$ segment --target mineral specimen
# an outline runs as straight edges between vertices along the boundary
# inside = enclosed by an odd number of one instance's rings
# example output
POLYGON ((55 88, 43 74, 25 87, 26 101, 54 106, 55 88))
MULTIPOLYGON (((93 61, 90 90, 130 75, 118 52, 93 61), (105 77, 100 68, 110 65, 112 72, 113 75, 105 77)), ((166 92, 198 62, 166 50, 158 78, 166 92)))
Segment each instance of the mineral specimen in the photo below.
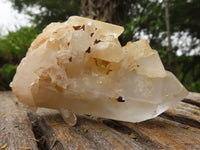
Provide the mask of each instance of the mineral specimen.
POLYGON ((156 50, 152 50, 147 41, 141 40, 133 43, 129 42, 123 48, 118 41, 118 36, 124 31, 123 27, 76 16, 72 16, 65 23, 52 23, 46 27, 43 31, 31 45, 26 55, 22 60, 18 67, 11 86, 14 93, 21 102, 35 108, 40 107, 50 108, 59 110, 65 121, 70 125, 75 125, 77 120, 75 114, 87 114, 95 116, 131 122, 138 122, 155 117, 166 110, 177 101, 185 97, 188 93, 187 91, 176 78, 173 74, 165 70, 156 50))

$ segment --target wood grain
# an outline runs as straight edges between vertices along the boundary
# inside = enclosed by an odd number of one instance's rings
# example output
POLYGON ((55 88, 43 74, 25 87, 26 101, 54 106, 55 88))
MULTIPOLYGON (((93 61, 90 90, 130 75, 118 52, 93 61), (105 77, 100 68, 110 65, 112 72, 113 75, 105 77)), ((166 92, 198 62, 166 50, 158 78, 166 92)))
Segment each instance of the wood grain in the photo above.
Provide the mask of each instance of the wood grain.
POLYGON ((16 99, 11 92, 0 92, 0 129, 6 128, 5 129, 0 131, 0 147, 4 145, 5 144, 7 144, 6 150, 16 150, 20 148, 18 147, 30 147, 35 150, 37 150, 37 146, 36 142, 32 140, 34 137, 34 135, 32 131, 32 127, 31 122, 27 114, 26 108, 21 106, 16 100, 16 99))
POLYGON ((48 109, 41 108, 36 113, 26 108, 21 104, 16 101, 16 99, 11 92, 0 92, 0 128, 6 127, 0 133, 0 146, 2 146, 6 143, 9 145, 4 149, 14 150, 20 147, 29 147, 33 150, 77 150, 133 150, 162 150, 166 149, 189 150, 200 150, 200 94, 194 93, 190 93, 188 97, 171 108, 156 118, 139 123, 130 123, 105 119, 95 119, 94 117, 81 115, 78 116, 78 122, 76 126, 71 127, 65 124, 59 113, 57 111, 48 109))

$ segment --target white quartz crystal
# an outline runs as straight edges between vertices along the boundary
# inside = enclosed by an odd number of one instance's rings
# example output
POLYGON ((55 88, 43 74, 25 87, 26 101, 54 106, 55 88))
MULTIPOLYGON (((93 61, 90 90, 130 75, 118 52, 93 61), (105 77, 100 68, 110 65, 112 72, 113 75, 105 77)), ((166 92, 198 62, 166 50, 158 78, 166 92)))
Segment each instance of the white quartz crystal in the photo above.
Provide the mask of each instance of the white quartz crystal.
POLYGON ((131 122, 137 122, 156 117, 176 102, 187 96, 188 92, 181 84, 172 73, 165 70, 156 50, 152 50, 147 41, 141 40, 133 43, 129 42, 123 48, 118 41, 118 36, 124 31, 123 27, 76 16, 72 16, 65 23, 52 23, 46 27, 43 31, 31 45, 28 52, 19 65, 15 76, 11 85, 13 91, 19 100, 23 103, 35 108, 40 107, 50 108, 59 110, 67 123, 71 125, 76 125, 76 118, 75 114, 87 114, 95 116, 131 122))

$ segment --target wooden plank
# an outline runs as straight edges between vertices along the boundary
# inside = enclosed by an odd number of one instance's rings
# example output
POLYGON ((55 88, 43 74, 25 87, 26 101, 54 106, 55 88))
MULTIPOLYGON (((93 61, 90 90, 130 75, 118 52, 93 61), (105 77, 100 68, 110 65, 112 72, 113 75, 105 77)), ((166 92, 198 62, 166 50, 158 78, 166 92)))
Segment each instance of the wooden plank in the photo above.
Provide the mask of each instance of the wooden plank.
POLYGON ((167 149, 186 150, 198 150, 200 147, 200 130, 196 128, 195 128, 172 121, 159 117, 156 118, 136 124, 121 122, 121 124, 133 130, 136 134, 135 134, 137 139, 137 136, 142 137, 143 140, 150 140, 155 142, 161 145, 162 149, 167 149))
POLYGON ((56 140, 56 143, 53 148, 53 150, 71 149, 71 150, 75 149, 92 150, 97 149, 97 150, 128 149, 134 149, 143 150, 148 147, 140 143, 129 137, 128 134, 122 134, 119 132, 98 121, 86 116, 78 116, 78 123, 75 127, 71 127, 65 124, 63 120, 58 112, 46 109, 39 109, 38 113, 40 117, 31 113, 29 114, 31 119, 38 123, 40 127, 40 131, 44 133, 44 135, 46 138, 47 145, 46 146, 48 150, 56 140))
POLYGON ((180 102, 178 103, 174 106, 173 106, 168 110, 161 115, 161 117, 167 118, 167 119, 171 120, 184 124, 188 125, 192 127, 200 128, 200 107, 191 104, 180 102))
POLYGON ((9 134, 0 136, 0 144, 8 143, 7 149, 11 148, 16 149, 20 146, 30 147, 33 149, 49 150, 47 149, 58 150, 73 149, 88 150, 92 150, 96 149, 101 150, 108 150, 117 149, 115 150, 128 149, 144 150, 146 149, 150 150, 173 149, 190 150, 188 149, 196 150, 200 149, 200 108, 198 104, 200 103, 200 94, 192 93, 182 102, 180 102, 158 117, 150 120, 139 123, 130 123, 105 119, 100 121, 88 116, 78 115, 78 124, 73 127, 67 126, 57 111, 48 109, 39 109, 36 113, 24 108, 21 104, 14 103, 16 99, 11 92, 0 92, 0 115, 0 127, 6 126, 6 130, 0 131, 0 134, 10 132, 9 134), (35 141, 29 139, 30 137, 38 140, 37 145, 35 141), (15 145, 11 143, 18 143, 15 145))
POLYGON ((1 128, 0 135, 0 144, 1 148, 4 144, 7 144, 6 150, 16 150, 20 148, 18 147, 25 147, 30 148, 34 150, 37 150, 37 143, 31 139, 35 138, 34 137, 34 135, 32 131, 32 126, 26 112, 26 109, 16 102, 16 99, 11 92, 0 92, 0 130, 1 128))
POLYGON ((190 92, 186 99, 183 100, 183 102, 198 106, 199 108, 200 106, 200 94, 198 93, 194 93, 190 92))

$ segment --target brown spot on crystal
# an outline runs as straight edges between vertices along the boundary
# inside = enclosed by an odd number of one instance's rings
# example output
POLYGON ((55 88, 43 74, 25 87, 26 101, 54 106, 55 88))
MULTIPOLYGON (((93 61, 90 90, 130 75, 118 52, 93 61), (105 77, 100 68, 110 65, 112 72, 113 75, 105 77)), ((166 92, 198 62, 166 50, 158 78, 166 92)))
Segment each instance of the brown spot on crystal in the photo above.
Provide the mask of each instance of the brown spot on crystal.
POLYGON ((102 41, 100 40, 95 39, 97 40, 94 41, 94 45, 99 43, 100 42, 102 41))
POLYGON ((86 51, 86 53, 90 53, 91 51, 91 47, 89 47, 86 51))
POLYGON ((106 73, 106 75, 110 75, 108 74, 113 70, 109 69, 106 73))
POLYGON ((68 42, 67 44, 69 47, 70 43, 70 42, 68 42))
POLYGON ((82 30, 80 29, 85 30, 85 25, 81 25, 83 26, 73 26, 74 30, 82 30))
POLYGON ((90 36, 92 37, 94 34, 95 33, 91 33, 90 36))
POLYGON ((81 29, 85 30, 85 26, 84 24, 81 28, 81 29))
POLYGON ((54 88, 59 92, 63 93, 61 92, 63 92, 63 88, 54 83, 53 84, 54 88))
POLYGON ((117 99, 118 102, 125 102, 125 100, 123 100, 123 99, 120 95, 117 99))
POLYGON ((72 62, 72 57, 71 58, 70 56, 69 61, 72 62))
POLYGON ((81 26, 73 26, 74 30, 80 30, 81 28, 81 26))

